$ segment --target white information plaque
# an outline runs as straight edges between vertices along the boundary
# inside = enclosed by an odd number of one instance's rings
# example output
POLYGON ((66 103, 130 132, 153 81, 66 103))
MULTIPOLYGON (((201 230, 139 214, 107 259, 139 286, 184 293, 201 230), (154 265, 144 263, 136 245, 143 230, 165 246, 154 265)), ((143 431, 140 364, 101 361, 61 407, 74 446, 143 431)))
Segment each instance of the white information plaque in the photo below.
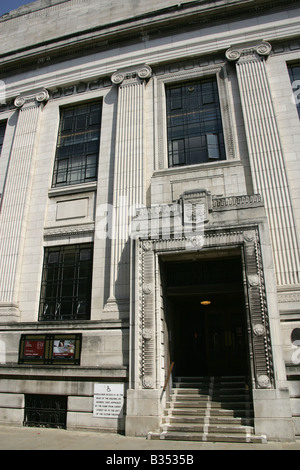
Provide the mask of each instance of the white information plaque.
POLYGON ((94 400, 93 415, 94 417, 109 418, 119 418, 123 411, 124 397, 124 384, 114 384, 94 384, 94 400))

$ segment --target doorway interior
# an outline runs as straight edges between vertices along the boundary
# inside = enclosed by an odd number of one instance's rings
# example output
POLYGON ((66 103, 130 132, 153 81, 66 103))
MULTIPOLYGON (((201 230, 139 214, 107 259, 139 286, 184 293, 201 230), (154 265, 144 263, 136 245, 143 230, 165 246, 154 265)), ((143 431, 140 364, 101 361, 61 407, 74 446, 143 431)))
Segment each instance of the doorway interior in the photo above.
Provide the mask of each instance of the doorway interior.
POLYGON ((174 376, 190 377, 205 376, 249 376, 249 355, 245 301, 242 270, 241 256, 239 252, 233 253, 218 253, 218 256, 206 254, 196 258, 177 259, 165 261, 162 266, 166 324, 168 332, 168 354, 170 362, 174 362, 174 376))

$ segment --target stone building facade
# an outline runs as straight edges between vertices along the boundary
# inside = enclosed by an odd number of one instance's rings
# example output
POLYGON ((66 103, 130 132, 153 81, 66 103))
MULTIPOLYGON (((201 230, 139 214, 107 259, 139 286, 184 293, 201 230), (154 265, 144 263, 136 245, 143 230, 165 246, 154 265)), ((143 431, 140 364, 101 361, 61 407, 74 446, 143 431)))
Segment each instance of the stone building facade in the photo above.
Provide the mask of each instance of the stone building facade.
POLYGON ((300 281, 299 277, 300 183, 300 109, 298 91, 300 84, 300 10, 298 2, 290 1, 151 1, 64 0, 38 0, 0 17, 0 69, 1 91, 0 124, 0 424, 58 425, 72 429, 125 431, 128 436, 158 433, 171 382, 179 377, 246 377, 253 404, 255 433, 271 439, 293 440, 300 435, 300 281))

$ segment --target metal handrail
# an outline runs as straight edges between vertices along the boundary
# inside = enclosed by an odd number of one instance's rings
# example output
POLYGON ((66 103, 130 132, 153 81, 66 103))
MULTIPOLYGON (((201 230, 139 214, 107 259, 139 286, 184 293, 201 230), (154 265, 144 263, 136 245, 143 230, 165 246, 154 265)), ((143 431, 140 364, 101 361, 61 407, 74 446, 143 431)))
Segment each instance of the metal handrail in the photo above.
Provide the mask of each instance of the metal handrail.
POLYGON ((170 378, 172 371, 172 370, 174 366, 174 362, 172 362, 169 369, 167 378, 166 379, 163 389, 163 392, 165 392, 170 378))

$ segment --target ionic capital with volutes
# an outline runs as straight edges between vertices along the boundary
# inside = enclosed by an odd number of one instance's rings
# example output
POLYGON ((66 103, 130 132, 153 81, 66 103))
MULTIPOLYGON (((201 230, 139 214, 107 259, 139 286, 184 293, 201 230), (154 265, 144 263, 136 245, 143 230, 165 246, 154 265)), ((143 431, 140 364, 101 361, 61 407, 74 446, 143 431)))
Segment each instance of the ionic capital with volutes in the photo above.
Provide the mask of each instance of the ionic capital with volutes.
POLYGON ((17 108, 19 108, 37 106, 42 103, 46 103, 49 99, 49 94, 47 90, 46 89, 42 89, 33 93, 23 94, 19 95, 15 100, 14 103, 17 108))
POLYGON ((270 52, 271 52, 272 48, 271 44, 265 41, 260 41, 260 42, 249 44, 245 44, 233 46, 228 49, 225 54, 227 60, 234 62, 241 61, 246 61, 260 58, 269 56, 270 52))
POLYGON ((114 72, 111 78, 112 83, 116 85, 132 85, 143 82, 145 80, 150 78, 152 74, 152 70, 150 66, 146 65, 141 65, 143 66, 138 66, 133 68, 123 69, 114 72))

